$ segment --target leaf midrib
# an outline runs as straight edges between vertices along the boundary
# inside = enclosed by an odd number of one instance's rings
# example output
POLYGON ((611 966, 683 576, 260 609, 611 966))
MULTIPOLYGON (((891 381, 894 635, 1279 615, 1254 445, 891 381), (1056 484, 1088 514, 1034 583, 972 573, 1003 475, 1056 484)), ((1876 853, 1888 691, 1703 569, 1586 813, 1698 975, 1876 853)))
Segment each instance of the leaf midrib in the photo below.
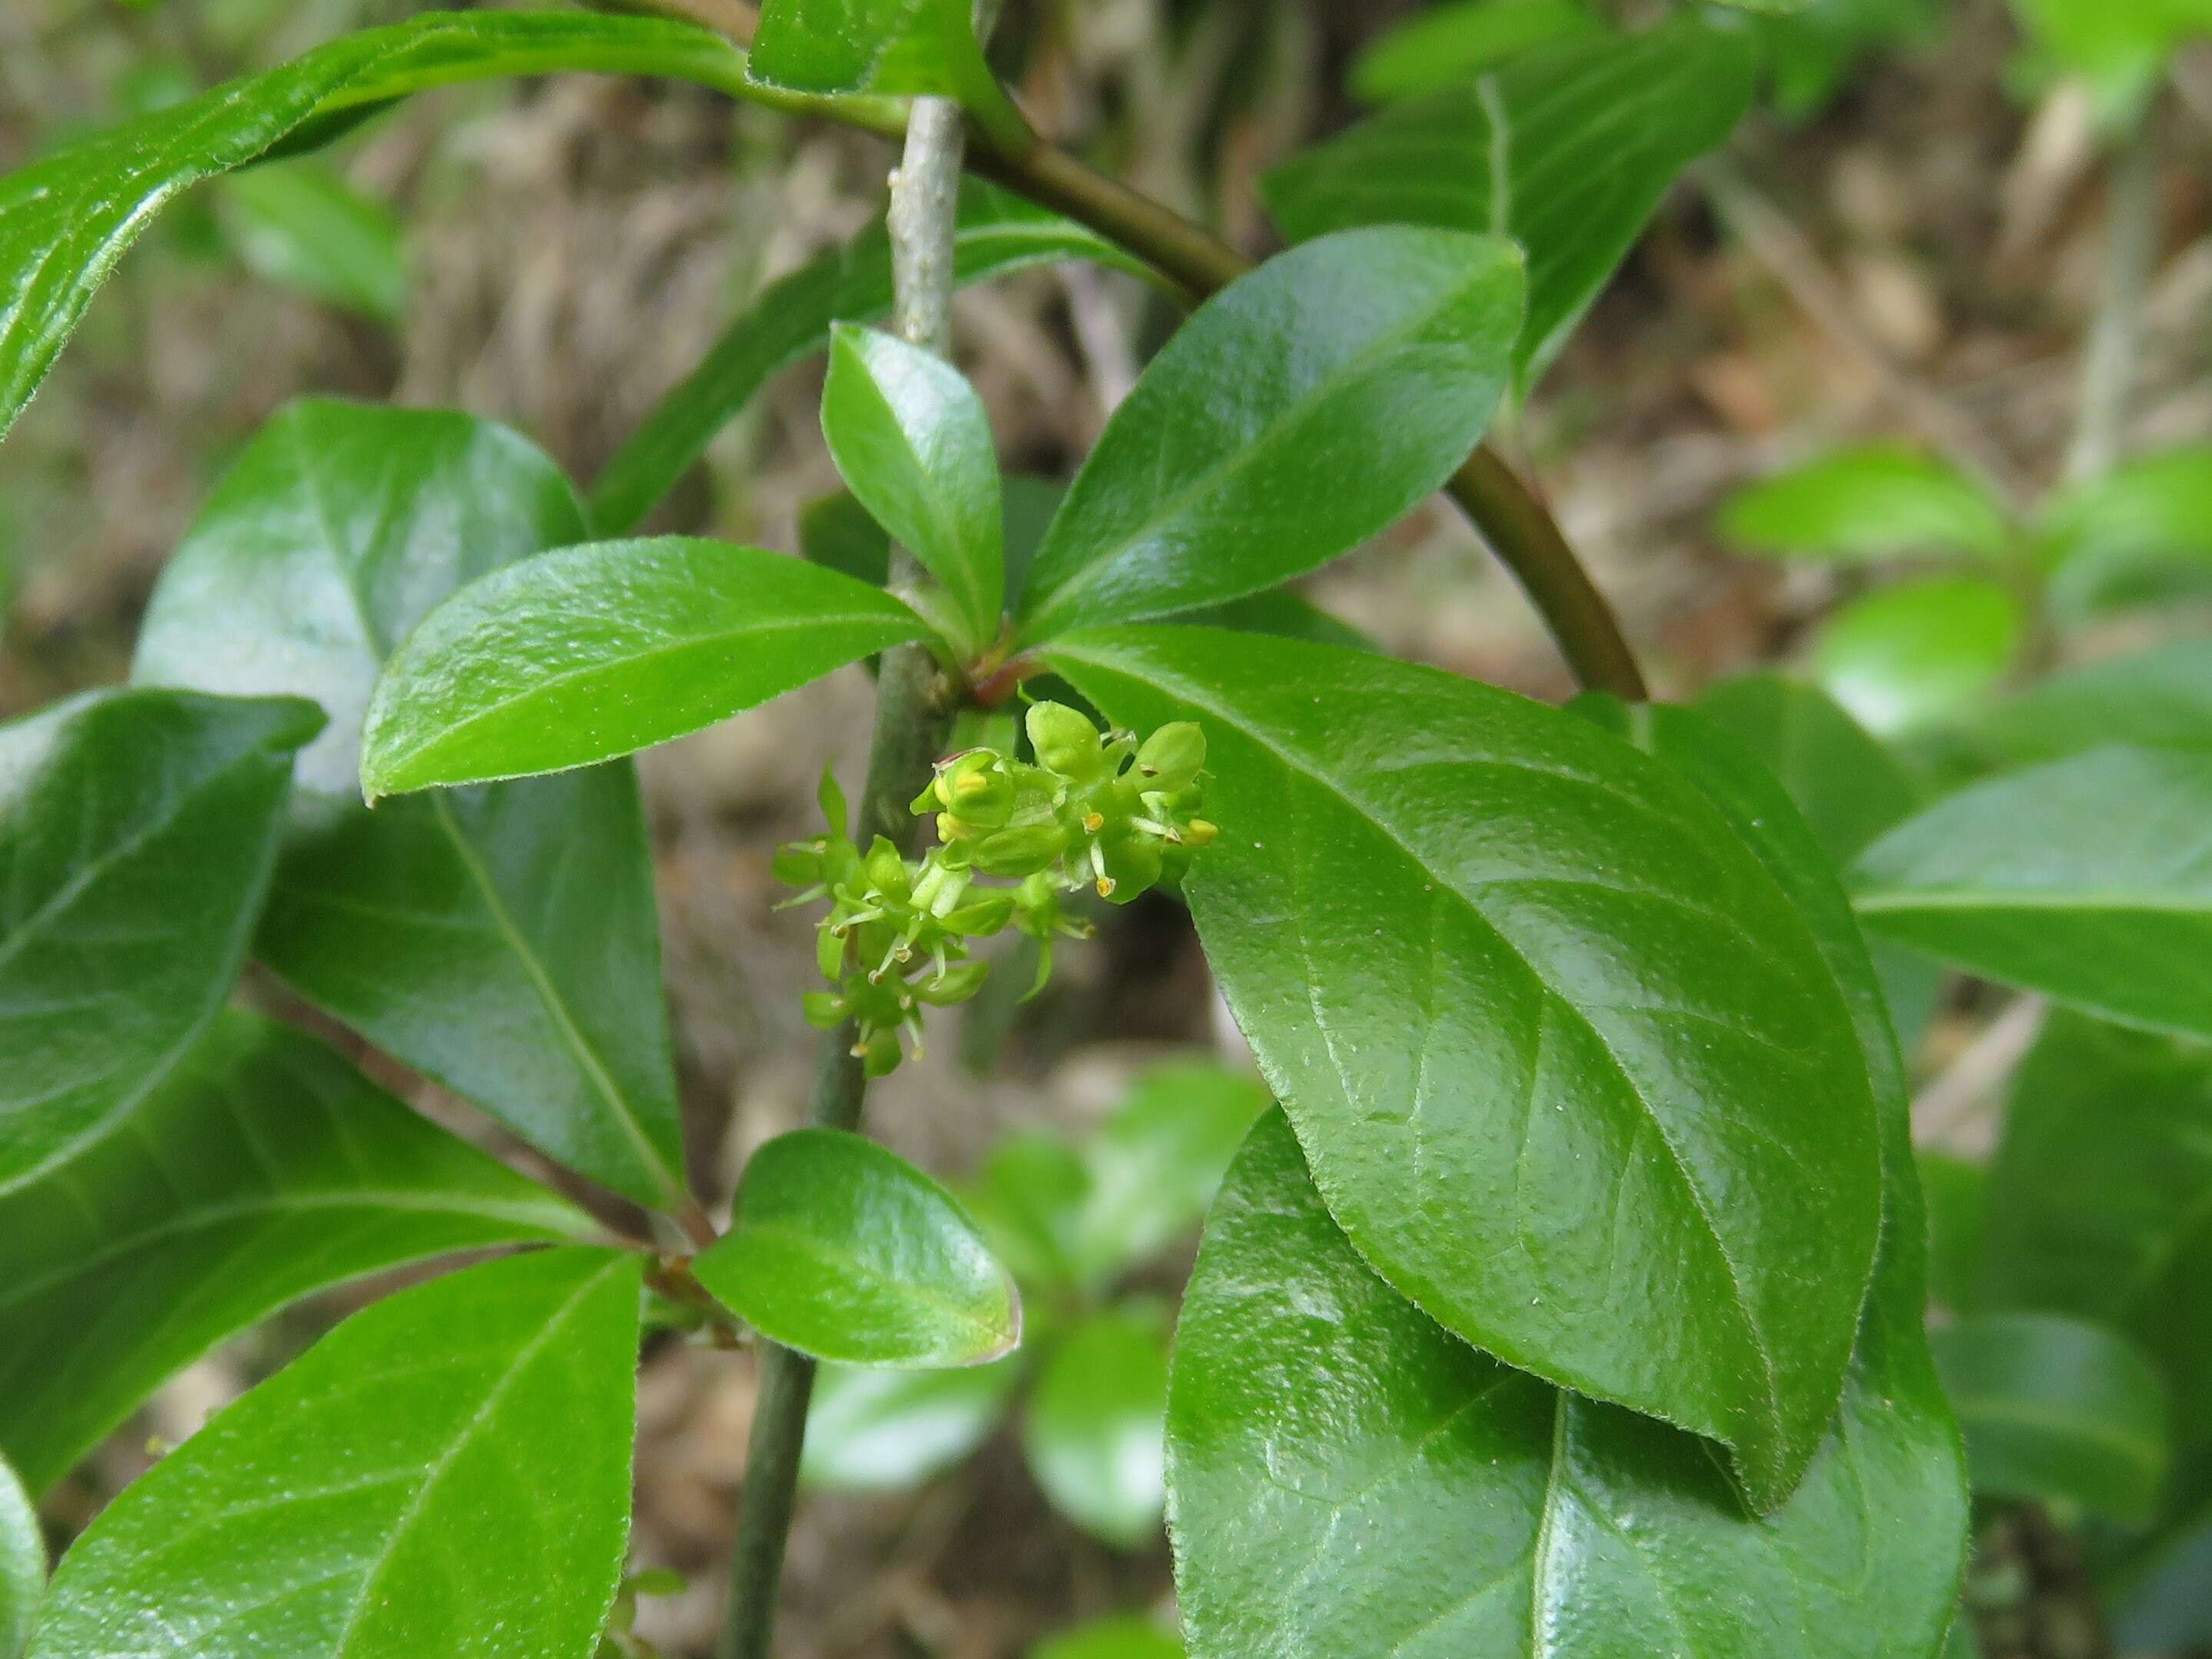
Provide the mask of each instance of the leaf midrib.
MULTIPOLYGON (((1374 359, 1409 342, 1494 278, 1504 262, 1492 257, 1469 271, 1467 278, 1398 328, 1369 340, 1351 358, 1313 384, 1305 393, 1269 421, 1259 435, 1164 499, 1146 519, 1111 543, 1097 548, 1059 585, 1044 592, 1023 631, 1033 639, 1048 635, 1064 620, 1071 603, 1115 567, 1133 549, 1153 540, 1202 495, 1217 490, 1276 447, 1285 431, 1299 424, 1345 386, 1370 372, 1374 359)), ((1032 562, 1032 573, 1055 549, 1056 532, 1066 512, 1064 506, 1032 562)))
POLYGON ((1862 890, 1852 894, 1853 907, 1864 915, 1917 912, 2043 911, 2073 910, 2118 914, 2152 914, 2212 918, 2212 894, 2131 893, 2096 889, 2051 888, 2036 890, 1950 888, 1913 889, 1878 887, 1862 890))
MULTIPOLYGON (((1382 832, 1415 867, 1435 879, 1439 893, 1449 890, 1524 970, 1550 1001, 1574 1018, 1611 1061, 1629 1094, 1657 1133, 1735 1293, 1736 1310, 1768 1381, 1765 1406, 1777 1448, 1786 1444, 1775 1358, 1752 1309, 1741 1272, 1715 1225, 1709 1201, 1696 1184, 1664 1123, 1629 1076, 1609 1042, 1572 1000, 1554 988, 1509 938, 1442 872, 1432 869, 1394 828, 1305 757, 1276 744, 1235 711, 1215 702, 1181 676, 1149 664, 1139 678, 1224 721, 1292 772, 1316 785, 1382 832)), ((1073 658, 1109 672, 1132 674, 1128 667, 1085 655, 1080 649, 1059 642, 1047 654, 1073 658)))

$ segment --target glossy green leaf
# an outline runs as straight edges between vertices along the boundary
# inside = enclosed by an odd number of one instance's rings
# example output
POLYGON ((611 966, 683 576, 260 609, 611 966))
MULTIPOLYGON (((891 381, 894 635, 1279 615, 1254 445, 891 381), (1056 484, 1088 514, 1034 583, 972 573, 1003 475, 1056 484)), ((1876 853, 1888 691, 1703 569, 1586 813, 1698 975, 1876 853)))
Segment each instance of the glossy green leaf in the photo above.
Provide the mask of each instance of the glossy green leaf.
POLYGON ((375 679, 396 642, 462 583, 586 532, 571 488, 551 460, 516 433, 466 416, 307 400, 282 410, 239 458, 162 575, 139 639, 135 678, 218 691, 295 693, 321 703, 331 724, 300 758, 298 809, 255 943, 258 956, 302 995, 405 1062, 474 1100, 548 1155, 648 1206, 683 1193, 681 1132, 659 957, 650 855, 635 779, 628 765, 363 808, 357 783, 362 726, 375 679))
POLYGON ((1979 1305, 1995 1310, 2038 1310, 2069 1315, 2128 1333, 2159 1361, 2173 1386, 2185 1441, 2212 1441, 2212 1052, 2195 1044, 2108 1026, 2063 1012, 2054 1016, 2021 1070, 1986 1195, 1979 1305))
POLYGON ((952 1195, 913 1165, 861 1135, 807 1128, 769 1140, 749 1161, 738 1191, 731 1231, 692 1263, 699 1280, 717 1298, 772 1340, 817 1358, 854 1364, 920 1369, 983 1364, 1012 1351, 1020 1340, 1020 1310, 1012 1279, 952 1195))
POLYGON ((2212 748, 2212 641, 2191 639, 2056 673, 1994 708, 1972 726, 1972 741, 2003 764, 2019 765, 2067 757, 2117 742, 2153 747, 2212 748))
POLYGON ((46 1561, 44 1537, 27 1494, 4 1459, 0 1459, 0 1659, 17 1659, 27 1640, 33 1617, 44 1590, 46 1561))
POLYGON ((1869 929, 1990 979, 2033 989, 2123 1022, 2212 1037, 2212 752, 2112 747, 1985 781, 1950 795, 1883 837, 1858 860, 1856 906, 1869 929))
POLYGON ((35 1489, 47 1487, 171 1375, 216 1345, 306 1293, 443 1252, 581 1236, 590 1224, 574 1208, 403 1107, 313 1039, 249 1015, 225 1013, 163 1085, 136 1104, 113 1133, 31 1186, 0 1199, 0 1448, 35 1489))
MULTIPOLYGON (((1920 787, 1898 758, 1820 689, 1770 674, 1752 674, 1717 684, 1698 698, 1697 709, 1752 755, 1782 784, 1834 865, 1844 867, 1883 832, 1910 815, 1920 803, 1920 787)), ((1938 965, 1887 939, 1875 939, 1869 946, 1899 1042, 1908 1055, 1915 1051, 1935 1012, 1943 978, 1938 965)))
POLYGON ((1975 1492, 1984 1498, 2064 1502, 2124 1523, 2142 1524, 2154 1518, 2172 1452, 2165 1386, 2148 1358, 2123 1336, 2084 1322, 2055 1315, 1996 1314, 1968 1316, 1935 1332, 1935 1353, 1944 1382, 1964 1430, 1975 1492))
POLYGON ((110 1133, 167 1075, 228 996, 240 971, 270 875, 295 750, 315 734, 322 720, 313 706, 290 700, 246 702, 167 692, 119 691, 84 696, 0 729, 0 1196, 15 1191, 110 1133))
POLYGON ((337 173, 311 161, 247 168, 226 182, 221 205, 222 222, 243 264, 267 282, 378 321, 396 322, 404 317, 409 298, 410 277, 401 222, 389 208, 355 190, 337 173))
POLYGON ((331 123, 431 86, 490 77, 574 70, 674 76, 739 95, 760 95, 744 76, 744 53, 703 27, 657 19, 556 12, 447 11, 344 37, 285 65, 217 88, 58 150, 0 181, 0 290, 11 297, 0 319, 0 434, 4 434, 34 392, 93 297, 125 251, 167 204, 198 181, 242 167, 286 146, 311 145, 331 123))
POLYGON ((1528 320, 1513 358, 1523 390, 1542 374, 1640 234, 1666 189, 1687 163, 1722 142, 1751 105, 1759 57, 1750 31, 1688 15, 1639 35, 1610 33, 1517 57, 1492 74, 1391 110, 1279 167, 1262 181, 1265 198, 1277 222, 1295 241, 1359 225, 1415 224, 1510 235, 1528 252, 1528 320))
POLYGON ((842 324, 834 331, 821 419, 832 456, 854 495, 945 588, 970 651, 981 650, 998 636, 1005 597, 1004 521, 999 470, 992 433, 981 401, 957 369, 937 356, 879 331, 842 324))
POLYGON ((1968 711, 1988 698, 2009 672, 2025 640, 2026 624, 2018 599, 2002 583, 1978 578, 1936 578, 1881 588, 1847 604, 1829 618, 1816 638, 1812 659, 1814 672, 1829 694, 1865 726, 1880 736, 1902 733, 1968 711))
POLYGON ((1164 1504, 1164 1422, 1169 1388, 1165 1334, 1160 1319, 1139 1310, 1109 1310, 1091 1315, 1062 1336, 1049 1355, 1029 1400, 1023 1425, 1023 1447, 1031 1471, 1054 1505, 1091 1534, 1122 1549, 1143 1549, 1158 1540, 1164 1504))
POLYGON ((1053 1637, 1030 1650, 1030 1659, 1183 1659, 1185 1649, 1173 1633, 1148 1620, 1129 1614, 1100 1620, 1053 1637))
POLYGON ((1657 1424, 1558 1391, 1459 1342, 1376 1279, 1329 1219, 1283 1117, 1270 1114, 1239 1157, 1212 1215, 1179 1326, 1170 1411, 1171 1513, 1180 1604, 1194 1659, 1616 1659, 1658 1653, 1688 1659, 1933 1659, 1950 1621, 1962 1553, 1964 1506, 1940 1395, 1885 1382, 1877 1345, 1812 1471, 1786 1505, 1765 1519, 1748 1514, 1702 1443, 1657 1424))
POLYGON ((1012 1356, 993 1364, 933 1370, 901 1370, 824 1364, 817 1370, 802 1455, 801 1477, 817 1489, 861 1492, 894 1492, 919 1485, 966 1458, 990 1436, 1022 1376, 1022 1359, 1012 1356))
POLYGON ((1195 1229, 1251 1123, 1272 1102, 1264 1086, 1249 1074, 1211 1065, 1185 1064, 1160 1068, 1144 1076, 1084 1149, 1089 1178, 1074 1222, 1074 1255, 1086 1277, 1102 1279, 1143 1261, 1195 1229))
POLYGON ((2155 599, 2172 587, 2200 594, 2212 580, 2212 446, 2191 446, 2139 459, 2094 480, 2068 486, 2049 501, 2039 528, 2044 557, 2051 567, 2051 602, 2064 613, 2087 616, 2143 598, 2155 599))
MULTIPOLYGON (((826 347, 832 322, 878 320, 891 309, 892 285, 889 239, 878 223, 854 241, 828 252, 767 288, 729 327, 688 377, 669 392, 607 464, 589 492, 593 522, 604 534, 628 533, 635 527, 775 373, 826 347)), ((972 178, 963 183, 954 244, 954 281, 963 283, 1040 264, 1078 259, 1144 270, 1095 233, 972 178)))
POLYGON ((1881 446, 1836 452, 1803 466, 1749 486, 1730 498, 1717 520, 1724 538, 1742 551, 1771 556, 1856 563, 1923 551, 2001 558, 2013 543, 2013 533, 2004 512, 1983 489, 1948 464, 1906 449, 1881 446))
POLYGON ((556 772, 618 757, 705 727, 889 646, 923 637, 926 625, 896 599, 842 574, 763 550, 672 537, 589 544, 524 560, 475 581, 438 606, 393 652, 371 699, 362 744, 362 787, 368 799, 430 787, 556 772))
POLYGON ((810 562, 880 587, 888 581, 890 540, 887 532, 850 492, 841 491, 810 502, 799 514, 798 529, 800 554, 810 562))
POLYGON ((72 1547, 55 1575, 29 1659, 156 1659, 156 1656, 282 1654, 285 1659, 590 1659, 621 1577, 629 1531, 641 1281, 641 1258, 580 1249, 538 1253, 473 1267, 395 1296, 348 1321, 300 1359, 226 1410, 119 1497, 72 1547))
POLYGON ((1930 1291, 1936 1300, 1958 1311, 1970 1310, 1976 1303, 1984 1250, 1983 1235, 1988 1170, 1984 1165, 1940 1152, 1922 1152, 1917 1161, 1928 1208, 1930 1291))
POLYGON ((1470 79, 1529 49, 1597 33, 1604 26, 1584 0, 1458 0, 1417 13, 1379 35, 1363 48, 1350 73, 1354 95, 1371 104, 1392 103, 1425 95, 1470 79))
POLYGON ((1031 566, 1022 604, 1025 637, 1040 640, 1078 625, 1182 611, 1272 587, 1342 554, 1386 527, 1443 483, 1463 463, 1499 403, 1522 315, 1524 283, 1520 252, 1501 239, 1388 226, 1330 237, 1277 258, 1201 306, 1153 362, 1115 413, 1073 483, 1031 566))
POLYGON ((1376 1268, 1449 1328, 1516 1365, 1724 1440, 1763 1507, 1788 1495, 1832 1416, 1875 1247, 1881 1197, 1875 1119, 1850 1017, 1805 921, 1711 804, 1667 769, 1574 716, 1437 672, 1346 653, 1197 629, 1127 629, 1055 641, 1046 659, 1117 721, 1146 730, 1179 718, 1201 721, 1209 740, 1209 814, 1223 829, 1184 883, 1210 961, 1269 1081, 1297 1125, 1333 1212, 1376 1268))
POLYGON ((990 76, 972 24, 969 0, 767 0, 763 9, 749 72, 763 84, 814 94, 865 92, 965 97, 990 76))

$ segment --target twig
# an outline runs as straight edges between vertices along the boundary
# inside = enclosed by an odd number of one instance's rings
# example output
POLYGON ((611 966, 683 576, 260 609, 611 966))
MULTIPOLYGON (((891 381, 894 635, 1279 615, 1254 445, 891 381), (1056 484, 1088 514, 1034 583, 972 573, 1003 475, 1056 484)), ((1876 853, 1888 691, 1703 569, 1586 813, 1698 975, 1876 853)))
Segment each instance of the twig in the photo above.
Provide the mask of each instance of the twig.
POLYGON ((1802 311, 1846 353, 1867 365, 1885 396, 1925 441, 2021 515, 2033 501, 2033 492, 1969 418, 1894 362, 1859 323, 1845 293, 1804 234, 1724 155, 1716 155, 1696 165, 1693 174, 1722 220, 1769 270, 1802 311))
MULTIPOLYGON (((769 1659, 815 1369, 811 1358, 765 1340, 759 1346, 758 1375, 722 1652, 725 1659, 769 1659)), ((965 140, 965 119, 957 104, 921 98, 909 118, 902 163, 893 177, 890 212, 897 327, 909 343, 949 356, 957 210, 965 140)), ((950 701, 945 678, 927 648, 911 645, 884 653, 876 727, 861 806, 860 844, 880 834, 909 852, 920 824, 904 804, 925 785, 945 734, 950 701)), ((825 1038, 819 1057, 811 1116, 818 1126, 850 1130, 858 1126, 865 1101, 866 1082, 849 1023, 825 1038)), ((909 587, 920 580, 921 568, 905 549, 894 549, 891 586, 909 587)))
POLYGON ((2049 1009, 2041 997, 2024 996, 2015 1000, 1915 1097, 1911 1109, 1915 1144, 1966 1151, 1978 1150, 1968 1145, 1980 1108, 2014 1071, 2034 1043, 2049 1009))
POLYGON ((2120 455, 2125 431, 2128 403, 2140 362, 2143 301, 2159 239, 2157 121, 2154 100, 2145 110, 2112 167, 2102 289, 2086 353, 2075 434, 2066 463, 2066 477, 2075 483, 2094 480, 2110 471, 2120 455))

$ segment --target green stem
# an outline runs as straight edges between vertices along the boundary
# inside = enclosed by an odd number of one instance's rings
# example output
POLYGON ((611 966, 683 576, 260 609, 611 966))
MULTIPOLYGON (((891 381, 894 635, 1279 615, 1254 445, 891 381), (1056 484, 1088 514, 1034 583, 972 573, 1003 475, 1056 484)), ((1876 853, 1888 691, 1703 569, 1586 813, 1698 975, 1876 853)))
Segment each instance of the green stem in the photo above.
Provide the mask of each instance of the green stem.
MULTIPOLYGON (((815 1370, 811 1358, 763 1340, 758 1345, 757 1382, 722 1650, 723 1659, 769 1659, 815 1370)), ((945 356, 949 353, 955 228, 965 130, 957 108, 933 100, 919 100, 908 127, 904 157, 894 181, 890 218, 898 326, 909 342, 945 356)), ((865 847, 879 835, 908 854, 920 839, 921 823, 908 805, 927 783, 948 733, 954 690, 931 651, 917 644, 888 650, 882 659, 876 723, 867 773, 859 805, 858 840, 865 847)), ((858 1128, 865 1103, 866 1079, 850 1024, 826 1036, 819 1054, 810 1116, 816 1126, 849 1131, 858 1128)), ((894 589, 918 585, 923 574, 909 552, 896 547, 890 577, 894 589)))

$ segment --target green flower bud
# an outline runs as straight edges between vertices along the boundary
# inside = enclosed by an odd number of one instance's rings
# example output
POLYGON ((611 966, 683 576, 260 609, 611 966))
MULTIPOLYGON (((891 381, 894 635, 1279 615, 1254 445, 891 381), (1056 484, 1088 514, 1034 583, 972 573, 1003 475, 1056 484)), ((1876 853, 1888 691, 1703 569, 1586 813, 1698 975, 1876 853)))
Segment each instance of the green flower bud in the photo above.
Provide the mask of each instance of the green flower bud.
POLYGON ((1073 781, 1086 781, 1102 775, 1106 765, 1100 732, 1083 714, 1061 703, 1046 702, 1035 704, 1028 711, 1024 725, 1039 763, 1049 771, 1073 781))
POLYGON ((856 1048, 863 1061, 864 1075, 871 1080, 880 1079, 896 1071, 903 1059, 896 1028, 874 1030, 856 1048))
POLYGON ((833 1030, 843 1022, 849 1013, 849 1006, 842 995, 830 992, 809 992, 802 998, 805 1018, 809 1024, 821 1030, 833 1030))
POLYGON ((819 805, 833 838, 842 839, 848 836, 850 820, 848 800, 836 781, 832 769, 825 766, 818 792, 819 805))
POLYGON ((1183 845, 1193 851, 1209 846, 1217 837, 1219 832, 1217 825, 1202 818, 1194 818, 1182 825, 1182 837, 1183 845))
POLYGON ((824 979, 837 980, 843 973, 846 948, 844 937, 834 930, 834 917, 832 921, 825 921, 817 930, 817 966, 824 979))
POLYGON ((946 931, 964 938, 990 937, 1002 931, 1014 915, 1016 900, 1012 894, 994 891, 973 896, 967 902, 939 918, 946 931))
POLYGON ((887 899, 902 904, 912 897, 912 878, 902 855, 887 838, 878 836, 872 843, 866 860, 865 870, 872 888, 887 899))
POLYGON ((937 1006, 951 1006, 972 999, 988 977, 991 966, 987 963, 972 961, 952 965, 943 973, 916 983, 915 995, 922 1002, 937 1006))
POLYGON ((939 767, 929 793, 946 815, 963 823, 987 830, 1001 828, 1013 817, 1017 804, 1016 784, 996 754, 980 750, 960 756, 939 767))
POLYGON ((968 851, 974 867, 987 873, 1006 878, 1024 878, 1050 868, 1068 848, 1068 836, 1059 824, 1045 823, 1016 825, 995 831, 974 842, 968 851))
POLYGON ((1206 742, 1201 728, 1193 722, 1176 722, 1161 727, 1142 744, 1136 756, 1136 771, 1144 791, 1175 793, 1192 786, 1203 769, 1206 754, 1206 742))
POLYGON ((1158 884, 1163 872, 1163 851, 1159 840, 1144 834, 1127 834, 1098 844, 1096 850, 1097 888, 1101 896, 1117 904, 1127 904, 1158 884))
POLYGON ((818 842, 793 843, 780 846, 775 853, 772 868, 775 879, 784 884, 801 889, 817 886, 823 882, 826 875, 826 861, 822 844, 818 842))

